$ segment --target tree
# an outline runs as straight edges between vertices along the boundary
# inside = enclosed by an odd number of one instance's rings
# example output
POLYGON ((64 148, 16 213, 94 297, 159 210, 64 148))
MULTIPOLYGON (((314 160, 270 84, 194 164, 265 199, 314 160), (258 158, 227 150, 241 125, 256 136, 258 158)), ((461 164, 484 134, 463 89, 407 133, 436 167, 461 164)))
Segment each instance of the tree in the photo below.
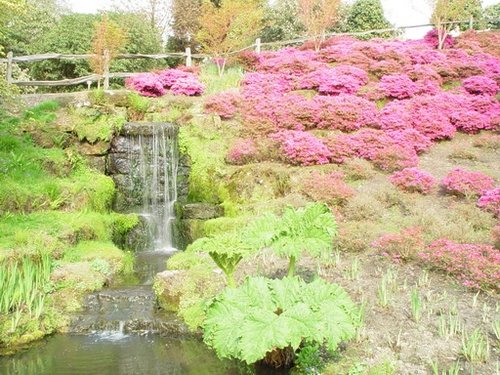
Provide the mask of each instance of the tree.
POLYGON ((247 46, 253 42, 256 36, 262 28, 263 9, 259 0, 220 0, 220 6, 218 7, 208 0, 204 0, 201 10, 201 15, 199 19, 200 29, 197 34, 197 38, 204 52, 208 53, 216 58, 219 75, 223 74, 226 60, 230 53, 247 46))
POLYGON ((495 30, 496 29, 500 29, 500 3, 498 4, 492 5, 485 8, 483 15, 484 19, 485 22, 487 27, 495 30))
POLYGON ((189 47, 193 48, 197 45, 195 36, 200 27, 199 20, 201 13, 201 0, 173 0, 172 7, 172 22, 171 27, 174 35, 169 40, 169 45, 173 47, 171 48, 176 51, 189 47))
MULTIPOLYGON (((357 0, 352 6, 347 21, 347 31, 352 32, 358 32, 391 28, 392 26, 386 18, 385 18, 383 9, 380 0, 357 0)), ((378 37, 390 36, 390 33, 378 34, 372 34, 378 37)), ((368 39, 371 36, 367 36, 368 39)))
POLYGON ((265 26, 262 33, 262 40, 266 42, 291 39, 300 36, 306 32, 305 28, 299 17, 299 11, 298 0, 278 0, 266 8, 264 19, 265 26))
POLYGON ((164 36, 171 21, 170 2, 166 0, 145 0, 141 1, 131 0, 120 0, 114 2, 114 8, 119 12, 123 11, 128 14, 133 14, 140 15, 147 20, 151 29, 157 31, 160 36, 164 36))
POLYGON ((299 8, 299 16, 309 36, 313 38, 316 50, 317 52, 325 38, 325 34, 328 29, 334 26, 334 25, 338 19, 338 13, 340 5, 340 0, 298 0, 299 8))
MULTIPOLYGON (((94 23, 94 32, 92 40, 92 46, 91 51, 93 55, 90 61, 90 65, 94 73, 102 75, 102 74, 109 73, 109 69, 111 62, 125 45, 126 41, 126 37, 124 32, 114 21, 110 21, 106 15, 98 22, 94 23)), ((105 79, 105 90, 109 84, 105 79)))
POLYGON ((435 26, 438 36, 438 49, 443 49, 446 39, 449 34, 456 26, 456 22, 464 19, 470 17, 473 7, 470 6, 470 0, 430 0, 433 11, 431 17, 431 21, 435 26))

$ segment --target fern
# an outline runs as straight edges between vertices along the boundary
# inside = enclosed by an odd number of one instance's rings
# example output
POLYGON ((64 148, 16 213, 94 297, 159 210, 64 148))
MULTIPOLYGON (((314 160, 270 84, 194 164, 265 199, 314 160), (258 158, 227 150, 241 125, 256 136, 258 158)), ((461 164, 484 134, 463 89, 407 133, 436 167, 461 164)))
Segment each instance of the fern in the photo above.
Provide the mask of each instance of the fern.
POLYGON ((265 215, 255 221, 246 228, 244 241, 252 246, 259 248, 268 246, 272 248, 278 256, 289 258, 288 276, 293 276, 296 262, 303 252, 307 252, 311 255, 317 257, 328 254, 331 250, 333 238, 337 235, 337 227, 334 219, 327 206, 323 204, 312 204, 300 209, 295 209, 288 207, 280 218, 272 214, 265 215))
POLYGON ((359 320, 359 310, 342 287, 318 279, 309 284, 296 277, 288 277, 281 280, 272 280, 261 277, 246 278, 240 287, 226 290, 212 302, 207 311, 207 316, 203 326, 205 343, 214 349, 219 357, 241 360, 249 364, 265 359, 267 355, 276 350, 284 350, 288 348, 296 351, 302 343, 325 345, 331 350, 335 350, 340 342, 354 337, 359 320))
POLYGON ((230 232, 228 233, 208 238, 202 238, 194 242, 190 247, 190 251, 202 251, 208 253, 209 255, 216 264, 224 273, 226 277, 228 286, 235 287, 234 273, 238 264, 243 258, 251 253, 251 247, 241 241, 239 234, 230 232))

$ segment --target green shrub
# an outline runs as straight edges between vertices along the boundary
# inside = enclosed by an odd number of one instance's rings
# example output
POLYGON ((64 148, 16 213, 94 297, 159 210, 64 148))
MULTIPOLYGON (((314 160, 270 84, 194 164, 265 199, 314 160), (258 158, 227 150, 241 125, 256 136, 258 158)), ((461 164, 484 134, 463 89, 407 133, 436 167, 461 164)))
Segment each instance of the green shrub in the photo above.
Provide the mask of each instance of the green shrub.
POLYGON ((233 358, 252 364, 261 360, 265 363, 277 367, 290 364, 275 359, 288 357, 279 355, 287 350, 293 354, 304 343, 324 345, 333 352, 342 341, 351 339, 355 334, 356 328, 359 324, 359 310, 341 287, 318 279, 308 284, 296 277, 290 277, 280 280, 272 280, 261 277, 247 278, 239 288, 224 290, 208 308, 206 320, 203 325, 205 343, 216 351, 217 355, 222 358, 233 358))

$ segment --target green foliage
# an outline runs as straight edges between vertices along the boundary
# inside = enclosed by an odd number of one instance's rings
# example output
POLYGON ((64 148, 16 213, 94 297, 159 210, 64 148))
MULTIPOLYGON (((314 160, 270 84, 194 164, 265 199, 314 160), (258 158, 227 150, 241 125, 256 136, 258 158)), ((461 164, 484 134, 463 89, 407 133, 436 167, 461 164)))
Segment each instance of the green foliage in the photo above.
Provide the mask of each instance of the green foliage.
POLYGON ((274 250, 279 257, 288 257, 290 261, 288 271, 289 277, 294 274, 296 261, 301 256, 304 251, 315 257, 326 256, 330 254, 333 244, 333 239, 337 233, 337 227, 333 216, 326 205, 315 203, 300 209, 286 208, 281 218, 273 214, 266 214, 249 225, 245 231, 245 237, 244 241, 255 248, 260 248, 268 246, 274 250))
POLYGON ((270 7, 265 12, 264 20, 265 26, 262 33, 262 41, 267 42, 292 39, 304 34, 306 30, 300 20, 297 0, 279 0, 268 6, 270 7))
POLYGON ((239 67, 231 67, 225 70, 224 75, 220 76, 217 71, 217 66, 214 64, 207 64, 202 66, 202 69, 200 75, 200 80, 205 84, 205 89, 204 93, 208 95, 217 93, 225 91, 231 89, 235 88, 239 88, 241 79, 243 78, 243 70, 239 67))
MULTIPOLYGON (((347 30, 351 32, 357 32, 371 30, 391 28, 392 26, 386 18, 385 18, 383 9, 380 0, 356 0, 350 9, 349 15, 347 19, 347 30)), ((389 37, 392 35, 390 34, 375 33, 362 38, 381 37, 389 37)))
POLYGON ((242 241, 239 234, 232 232, 223 234, 210 238, 208 237, 202 238, 194 242, 190 247, 191 251, 200 251, 208 253, 217 266, 223 271, 226 276, 228 286, 235 287, 236 283, 234 279, 234 273, 238 264, 245 256, 250 255, 252 251, 251 247, 242 241))
POLYGON ((341 342, 354 337, 358 322, 357 318, 358 310, 347 294, 341 287, 318 279, 308 284, 298 278, 287 278, 280 280, 272 280, 260 277, 248 278, 238 289, 227 289, 208 307, 206 319, 203 326, 205 342, 216 351, 217 355, 222 358, 235 358, 250 364, 264 359, 269 352, 291 348, 294 352, 304 343, 326 345, 329 350, 334 351, 341 342))
POLYGON ((94 143, 98 141, 110 141, 113 135, 121 129, 126 120, 124 116, 120 115, 107 115, 99 113, 97 113, 82 119, 75 124, 74 130, 77 136, 81 140, 86 140, 90 143, 94 143))
POLYGON ((295 368, 306 374, 314 374, 319 373, 319 368, 321 367, 322 363, 320 348, 319 344, 309 344, 299 349, 301 350, 296 354, 295 364, 296 364, 295 368))
POLYGON ((485 8, 483 15, 484 20, 487 28, 490 28, 496 30, 500 29, 500 2, 499 4, 491 5, 485 8))

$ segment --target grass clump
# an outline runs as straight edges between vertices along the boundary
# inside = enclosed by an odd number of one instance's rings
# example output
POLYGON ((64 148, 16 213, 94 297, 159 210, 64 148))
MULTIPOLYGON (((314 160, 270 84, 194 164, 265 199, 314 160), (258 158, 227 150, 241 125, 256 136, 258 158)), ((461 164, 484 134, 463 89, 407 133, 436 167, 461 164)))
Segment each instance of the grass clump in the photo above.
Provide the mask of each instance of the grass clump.
POLYGON ((205 87, 205 94, 208 95, 228 90, 234 88, 238 88, 243 77, 243 70, 239 67, 231 67, 225 70, 224 75, 220 76, 218 73, 217 68, 215 64, 208 64, 203 66, 200 75, 200 80, 204 83, 205 87))

